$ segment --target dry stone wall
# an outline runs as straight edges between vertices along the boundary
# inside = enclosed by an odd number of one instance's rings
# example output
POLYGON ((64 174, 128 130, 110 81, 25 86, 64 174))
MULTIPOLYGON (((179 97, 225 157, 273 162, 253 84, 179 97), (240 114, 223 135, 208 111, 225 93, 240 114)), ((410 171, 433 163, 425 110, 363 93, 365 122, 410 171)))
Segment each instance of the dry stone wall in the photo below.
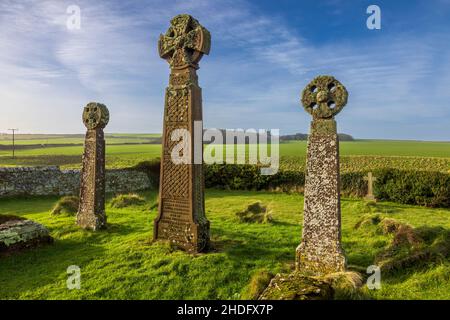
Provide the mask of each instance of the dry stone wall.
MULTIPOLYGON (((0 197, 25 196, 62 195, 78 195, 80 186, 80 170, 61 170, 56 166, 47 166, 45 167, 6 167, 0 168, 0 197)), ((143 190, 153 187, 154 183, 145 172, 137 170, 123 169, 106 170, 106 192, 127 192, 143 190)))

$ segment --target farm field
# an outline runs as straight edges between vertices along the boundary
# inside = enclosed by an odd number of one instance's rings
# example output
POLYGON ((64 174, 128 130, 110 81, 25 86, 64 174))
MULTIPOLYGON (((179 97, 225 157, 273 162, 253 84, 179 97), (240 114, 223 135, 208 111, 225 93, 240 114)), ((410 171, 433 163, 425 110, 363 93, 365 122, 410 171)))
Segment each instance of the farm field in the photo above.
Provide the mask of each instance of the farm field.
MULTIPOLYGON (((0 214, 14 214, 34 220, 47 226, 55 240, 53 245, 3 258, 0 264, 0 298, 13 299, 236 299, 249 298, 249 284, 252 278, 262 272, 277 273, 291 271, 296 247, 300 242, 303 198, 300 194, 278 194, 263 192, 239 191, 222 191, 207 189, 206 194, 206 214, 211 223, 212 251, 206 254, 188 255, 163 243, 151 243, 152 231, 152 221, 156 215, 156 191, 148 191, 140 194, 146 198, 145 204, 115 210, 110 205, 110 196, 106 207, 109 224, 108 230, 95 233, 81 230, 75 225, 73 216, 52 216, 50 212, 58 197, 0 199, 0 214), (258 200, 269 206, 274 222, 265 224, 240 223, 235 213, 258 200), (82 290, 66 290, 67 270, 69 265, 79 265, 82 273, 82 290)), ((450 265, 448 261, 421 262, 397 272, 382 273, 382 286, 380 290, 362 289, 366 299, 450 299, 450 265)), ((343 244, 351 269, 364 270, 373 263, 375 257, 389 249, 393 236, 381 234, 374 226, 354 227, 368 212, 368 207, 364 201, 343 198, 342 204, 343 244)), ((450 230, 450 211, 387 203, 377 203, 370 211, 375 211, 382 217, 392 218, 417 228, 424 227, 428 230, 450 230)))
MULTIPOLYGON (((353 171, 370 170, 387 167, 403 169, 428 170, 450 172, 450 142, 393 141, 389 140, 358 140, 340 142, 341 166, 342 171, 353 171)), ((0 149, 0 166, 19 166, 58 165, 64 168, 79 168, 81 164, 81 156, 83 152, 83 137, 51 136, 33 135, 25 135, 23 140, 17 140, 24 144, 36 144, 36 148, 30 148, 16 150, 16 159, 12 159, 10 150, 0 149), (56 147, 43 147, 41 144, 44 140, 48 144, 79 144, 72 146, 68 145, 56 147)), ((107 144, 107 168, 117 168, 133 166, 143 161, 147 161, 160 157, 161 148, 160 144, 152 144, 144 143, 159 137, 157 134, 107 134, 106 140, 107 144)), ((280 167, 285 169, 300 170, 304 169, 306 151, 306 141, 280 143, 280 167)), ((0 138, 0 145, 7 145, 10 141, 0 138)))
MULTIPOLYGON (((55 134, 51 135, 41 134, 16 134, 15 139, 15 143, 18 147, 25 145, 36 145, 37 148, 41 148, 49 144, 59 144, 63 145, 74 144, 84 144, 84 134, 55 134)), ((142 143, 148 143, 161 136, 160 134, 132 134, 122 133, 124 134, 105 133, 105 139, 108 144, 119 144, 142 143)), ((12 145, 12 135, 0 135, 0 146, 12 145)))

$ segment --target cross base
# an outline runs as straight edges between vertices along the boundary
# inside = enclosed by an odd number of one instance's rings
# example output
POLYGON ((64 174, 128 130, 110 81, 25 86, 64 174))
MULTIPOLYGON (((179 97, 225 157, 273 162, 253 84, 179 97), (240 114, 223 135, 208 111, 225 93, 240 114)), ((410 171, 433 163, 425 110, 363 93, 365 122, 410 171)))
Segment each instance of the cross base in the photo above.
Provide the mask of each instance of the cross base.
POLYGON ((323 275, 338 272, 346 272, 346 257, 342 250, 338 248, 324 250, 320 250, 315 246, 309 249, 303 242, 296 248, 296 270, 302 272, 310 272, 317 275, 323 275))
POLYGON ((182 224, 178 223, 174 224, 174 221, 163 219, 154 222, 154 241, 161 240, 165 240, 189 253, 196 253, 204 251, 209 248, 209 221, 207 220, 202 223, 195 223, 189 222, 182 224))
POLYGON ((368 201, 372 201, 376 202, 378 200, 372 195, 367 195, 363 198, 368 201))

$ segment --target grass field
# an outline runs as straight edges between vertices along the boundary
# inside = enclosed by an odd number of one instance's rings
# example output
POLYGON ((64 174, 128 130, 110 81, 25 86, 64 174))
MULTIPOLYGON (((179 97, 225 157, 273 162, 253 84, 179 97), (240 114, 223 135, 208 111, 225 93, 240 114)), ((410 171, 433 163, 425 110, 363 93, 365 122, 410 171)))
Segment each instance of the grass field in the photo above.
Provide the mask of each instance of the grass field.
MULTIPOLYGON (((342 155, 364 155, 387 156, 404 156, 427 157, 450 157, 450 142, 414 141, 400 140, 402 141, 390 140, 356 140, 354 141, 346 141, 340 142, 340 151, 342 155)), ((18 135, 16 138, 16 144, 21 145, 31 145, 35 144, 37 148, 33 150, 18 150, 18 155, 55 154, 79 154, 82 149, 78 146, 42 148, 42 145, 49 144, 83 144, 84 140, 83 135, 76 134, 77 135, 18 135)), ((107 145, 137 143, 144 143, 161 136, 157 134, 121 134, 106 134, 105 137, 107 145)), ((306 151, 306 141, 293 141, 280 144, 280 156, 303 156, 306 151)), ((0 138, 0 145, 11 145, 11 135, 2 135, 0 138)), ((151 148, 155 148, 157 146, 151 146, 147 149, 143 145, 140 151, 145 152, 151 148)), ((12 152, 3 150, 0 155, 7 155, 12 152)))
MULTIPOLYGON (((406 169, 435 170, 445 172, 450 172, 450 143, 438 142, 392 141, 365 140, 365 141, 340 142, 341 162, 342 171, 353 171, 370 170, 387 167, 406 169)), ((12 159, 10 150, 0 150, 0 166, 23 166, 46 165, 58 165, 64 168, 79 168, 81 164, 81 156, 83 152, 83 145, 74 146, 52 147, 16 150, 16 159, 12 159)), ((115 142, 107 145, 107 158, 106 167, 113 168, 133 166, 140 162, 154 159, 161 156, 161 146, 157 144, 120 144, 115 142)), ((306 148, 306 141, 296 141, 280 144, 281 167, 296 170, 303 170, 305 162, 306 148)))
MULTIPOLYGON (((152 221, 156 214, 156 209, 148 210, 156 202, 156 192, 145 192, 146 204, 120 209, 114 209, 107 205, 109 229, 97 233, 80 230, 74 223, 74 217, 52 216, 50 212, 57 198, 53 197, 0 200, 0 212, 27 217, 48 226, 55 241, 53 245, 0 259, 0 298, 15 299, 221 299, 238 299, 244 297, 251 277, 264 269, 273 273, 289 271, 292 266, 296 247, 300 240, 303 196, 257 192, 238 192, 206 190, 206 213, 211 222, 211 232, 214 250, 210 253, 192 256, 173 249, 168 244, 148 242, 152 235, 152 221), (247 224, 239 222, 235 214, 249 204, 258 200, 270 206, 275 223, 269 224, 247 224), (82 290, 67 290, 66 285, 66 268, 71 265, 78 265, 81 269, 82 290)), ((367 297, 379 299, 450 299, 450 263, 446 262, 410 267, 399 273, 382 274, 382 290, 364 290, 367 297)), ((364 202, 345 198, 342 202, 343 244, 350 265, 356 265, 363 269, 372 264, 375 256, 389 245, 391 238, 369 229, 354 229, 355 224, 367 212, 364 202)), ((376 207, 382 215, 420 227, 424 225, 450 228, 450 211, 384 203, 379 203, 376 207)))
MULTIPOLYGON (((84 134, 23 134, 15 133, 15 143, 20 145, 27 144, 65 144, 74 143, 76 144, 84 142, 84 134)), ((144 133, 140 134, 128 133, 105 133, 105 139, 109 144, 118 143, 130 143, 135 142, 148 141, 154 138, 157 138, 161 136, 160 134, 144 133)), ((12 134, 0 134, 0 145, 7 145, 12 144, 12 134)))

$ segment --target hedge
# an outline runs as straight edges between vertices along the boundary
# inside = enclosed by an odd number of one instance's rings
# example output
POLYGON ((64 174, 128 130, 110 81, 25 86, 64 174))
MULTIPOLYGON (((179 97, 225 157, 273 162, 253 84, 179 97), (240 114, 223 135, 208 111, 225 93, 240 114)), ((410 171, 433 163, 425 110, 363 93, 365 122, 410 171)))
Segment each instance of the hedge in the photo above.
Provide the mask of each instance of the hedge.
POLYGON ((375 172, 377 179, 374 185, 374 193, 377 198, 381 200, 386 200, 406 204, 413 204, 431 207, 441 207, 450 208, 450 175, 440 172, 418 171, 409 171, 393 169, 383 169, 375 172))
MULTIPOLYGON (((371 171, 377 179, 374 183, 374 194, 377 199, 405 204, 422 205, 420 206, 450 208, 450 175, 445 173, 429 171, 405 170, 386 168, 371 171)), ((274 190, 288 192, 302 192, 305 182, 305 173, 301 171, 280 170, 274 175, 260 175, 260 167, 255 165, 214 164, 205 166, 205 187, 210 188, 216 188, 236 190, 274 190)), ((367 172, 349 172, 341 174, 341 192, 342 196, 363 197, 367 192, 367 182, 363 178, 367 176, 367 172)), ((159 160, 139 164, 135 169, 146 171, 156 184, 159 174, 159 160)))

